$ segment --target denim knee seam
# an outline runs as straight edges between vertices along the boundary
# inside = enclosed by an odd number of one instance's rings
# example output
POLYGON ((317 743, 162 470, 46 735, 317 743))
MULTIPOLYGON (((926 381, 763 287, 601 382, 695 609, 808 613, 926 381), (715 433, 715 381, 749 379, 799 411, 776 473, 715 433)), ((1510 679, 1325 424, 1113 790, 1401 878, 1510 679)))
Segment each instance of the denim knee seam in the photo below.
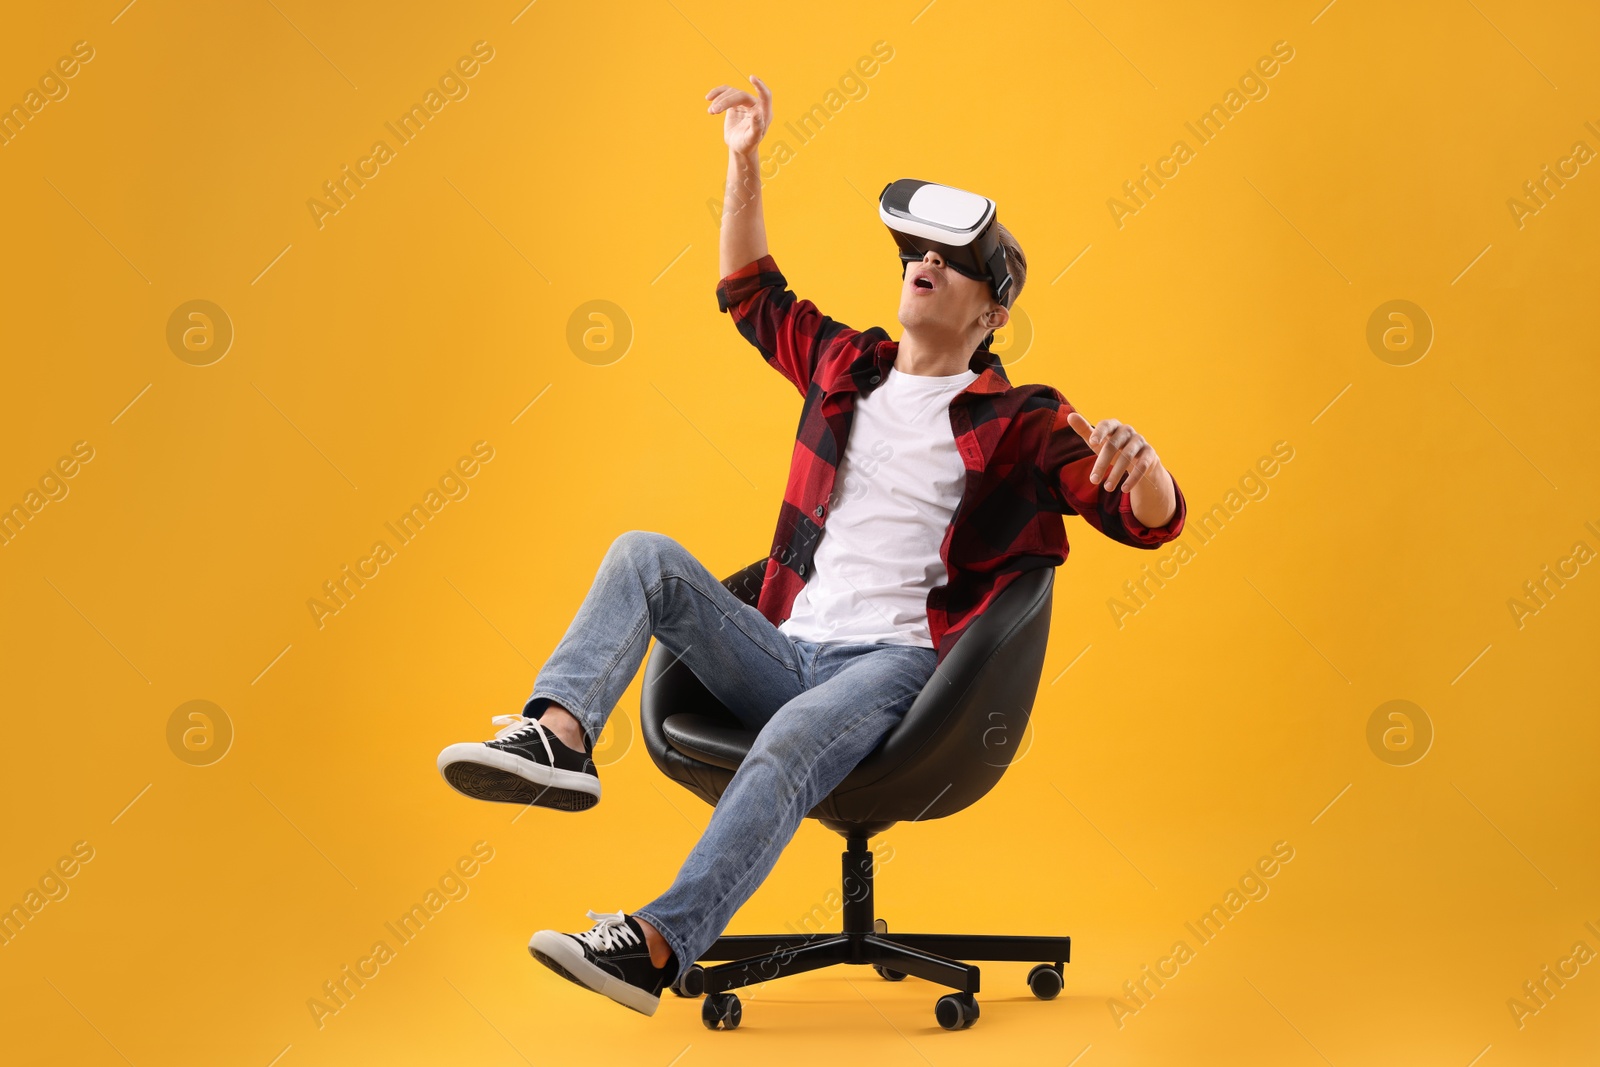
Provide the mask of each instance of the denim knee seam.
MULTIPOLYGON (((803 778, 808 778, 825 755, 847 735, 858 728, 875 714, 891 706, 904 697, 897 696, 866 713, 832 740, 817 753, 807 766, 803 778)), ((737 891, 741 890, 755 872, 754 868, 749 868, 739 880, 723 892, 709 911, 719 911, 723 903, 737 891)), ((785 800, 785 810, 796 803, 800 798, 800 791, 795 791, 785 800)), ((806 813, 802 813, 802 823, 806 813)))
MULTIPOLYGON (((592 706, 593 699, 602 690, 616 668, 636 640, 639 633, 651 620, 648 610, 644 618, 640 619, 633 632, 629 634, 626 640, 620 643, 617 650, 603 671, 598 672, 589 692, 582 702, 586 708, 592 706)), ((647 588, 645 596, 648 605, 652 592, 647 588)), ((641 574, 636 564, 633 569, 636 575, 641 574)), ((660 588, 659 579, 655 590, 660 588)), ((641 585, 645 584, 641 575, 641 585)), ((608 709, 608 715, 614 709, 608 709)))
MULTIPOLYGON (((813 757, 802 776, 802 780, 808 779, 826 754, 843 739, 851 733, 855 731, 872 717, 897 703, 903 697, 896 697, 876 707, 861 716, 853 723, 837 735, 813 757)), ((850 773, 847 769, 846 776, 850 773)))
MULTIPOLYGON (((632 634, 622 643, 604 671, 598 673, 591 689, 582 702, 586 708, 591 707, 594 697, 602 690, 614 671, 649 620, 647 616, 640 620, 632 634)), ((607 709, 607 715, 615 709, 607 709)))

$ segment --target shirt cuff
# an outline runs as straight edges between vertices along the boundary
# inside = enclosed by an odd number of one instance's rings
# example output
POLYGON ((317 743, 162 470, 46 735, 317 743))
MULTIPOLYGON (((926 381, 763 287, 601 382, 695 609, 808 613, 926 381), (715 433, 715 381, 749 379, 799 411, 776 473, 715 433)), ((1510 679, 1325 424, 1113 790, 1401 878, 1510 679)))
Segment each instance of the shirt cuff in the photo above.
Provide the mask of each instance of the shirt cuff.
POLYGON ((729 308, 743 303, 763 288, 774 285, 787 289, 787 281, 779 270, 772 255, 767 253, 719 280, 716 291, 720 312, 727 312, 729 308))

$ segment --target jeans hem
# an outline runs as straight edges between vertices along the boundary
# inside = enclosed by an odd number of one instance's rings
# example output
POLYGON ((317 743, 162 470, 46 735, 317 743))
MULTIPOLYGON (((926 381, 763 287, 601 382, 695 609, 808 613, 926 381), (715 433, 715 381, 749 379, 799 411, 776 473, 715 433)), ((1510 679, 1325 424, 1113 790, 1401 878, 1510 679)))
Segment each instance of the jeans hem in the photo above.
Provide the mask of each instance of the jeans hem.
POLYGON ((537 685, 524 703, 523 714, 527 715, 530 707, 536 700, 545 699, 560 705, 571 713, 579 722, 591 749, 597 741, 600 730, 592 728, 592 713, 583 701, 568 695, 557 689, 537 685))
POLYGON ((648 910, 642 909, 627 913, 635 918, 647 921, 661 936, 668 945, 677 963, 677 973, 680 977, 686 969, 696 963, 698 959, 690 959, 681 940, 670 929, 656 918, 648 910))

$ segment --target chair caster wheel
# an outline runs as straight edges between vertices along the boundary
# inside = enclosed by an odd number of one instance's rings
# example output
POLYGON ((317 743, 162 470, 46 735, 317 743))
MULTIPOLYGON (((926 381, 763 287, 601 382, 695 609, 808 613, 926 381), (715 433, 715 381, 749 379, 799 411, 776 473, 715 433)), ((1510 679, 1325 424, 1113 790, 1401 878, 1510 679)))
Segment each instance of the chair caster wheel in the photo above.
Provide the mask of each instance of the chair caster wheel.
POLYGON ((907 977, 907 974, 879 964, 873 964, 873 969, 884 979, 888 981, 895 982, 901 981, 907 977))
POLYGON ((727 1030, 737 1029, 742 1017, 742 1007, 736 995, 731 993, 714 993, 706 996, 702 1003, 702 1020, 706 1028, 713 1030, 720 1028, 727 1030))
POLYGON ((1040 964, 1031 969, 1027 977, 1027 983, 1034 996, 1041 1000, 1052 1000, 1063 990, 1064 978, 1054 965, 1040 964))
POLYGON ((976 1022, 980 1013, 978 1002, 971 994, 962 992, 944 995, 937 1000, 935 1008, 936 1019, 943 1028, 949 1030, 956 1030, 968 1028, 976 1022))
POLYGON ((675 995, 686 998, 699 997, 704 991, 704 971, 698 964, 694 964, 682 972, 670 987, 675 995))

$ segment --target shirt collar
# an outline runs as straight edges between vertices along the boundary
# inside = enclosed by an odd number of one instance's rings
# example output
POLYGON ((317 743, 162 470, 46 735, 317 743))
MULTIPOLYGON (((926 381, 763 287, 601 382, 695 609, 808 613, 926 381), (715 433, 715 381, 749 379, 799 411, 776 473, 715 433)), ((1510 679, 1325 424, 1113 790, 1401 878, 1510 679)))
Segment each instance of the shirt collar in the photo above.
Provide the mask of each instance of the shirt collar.
MULTIPOLYGON (((1001 362, 989 349, 976 349, 969 361, 969 368, 979 375, 958 394, 975 393, 987 394, 1004 392, 1013 388, 1001 362)), ((886 376, 889 369, 896 361, 899 343, 891 339, 878 342, 874 353, 880 375, 886 376)))

